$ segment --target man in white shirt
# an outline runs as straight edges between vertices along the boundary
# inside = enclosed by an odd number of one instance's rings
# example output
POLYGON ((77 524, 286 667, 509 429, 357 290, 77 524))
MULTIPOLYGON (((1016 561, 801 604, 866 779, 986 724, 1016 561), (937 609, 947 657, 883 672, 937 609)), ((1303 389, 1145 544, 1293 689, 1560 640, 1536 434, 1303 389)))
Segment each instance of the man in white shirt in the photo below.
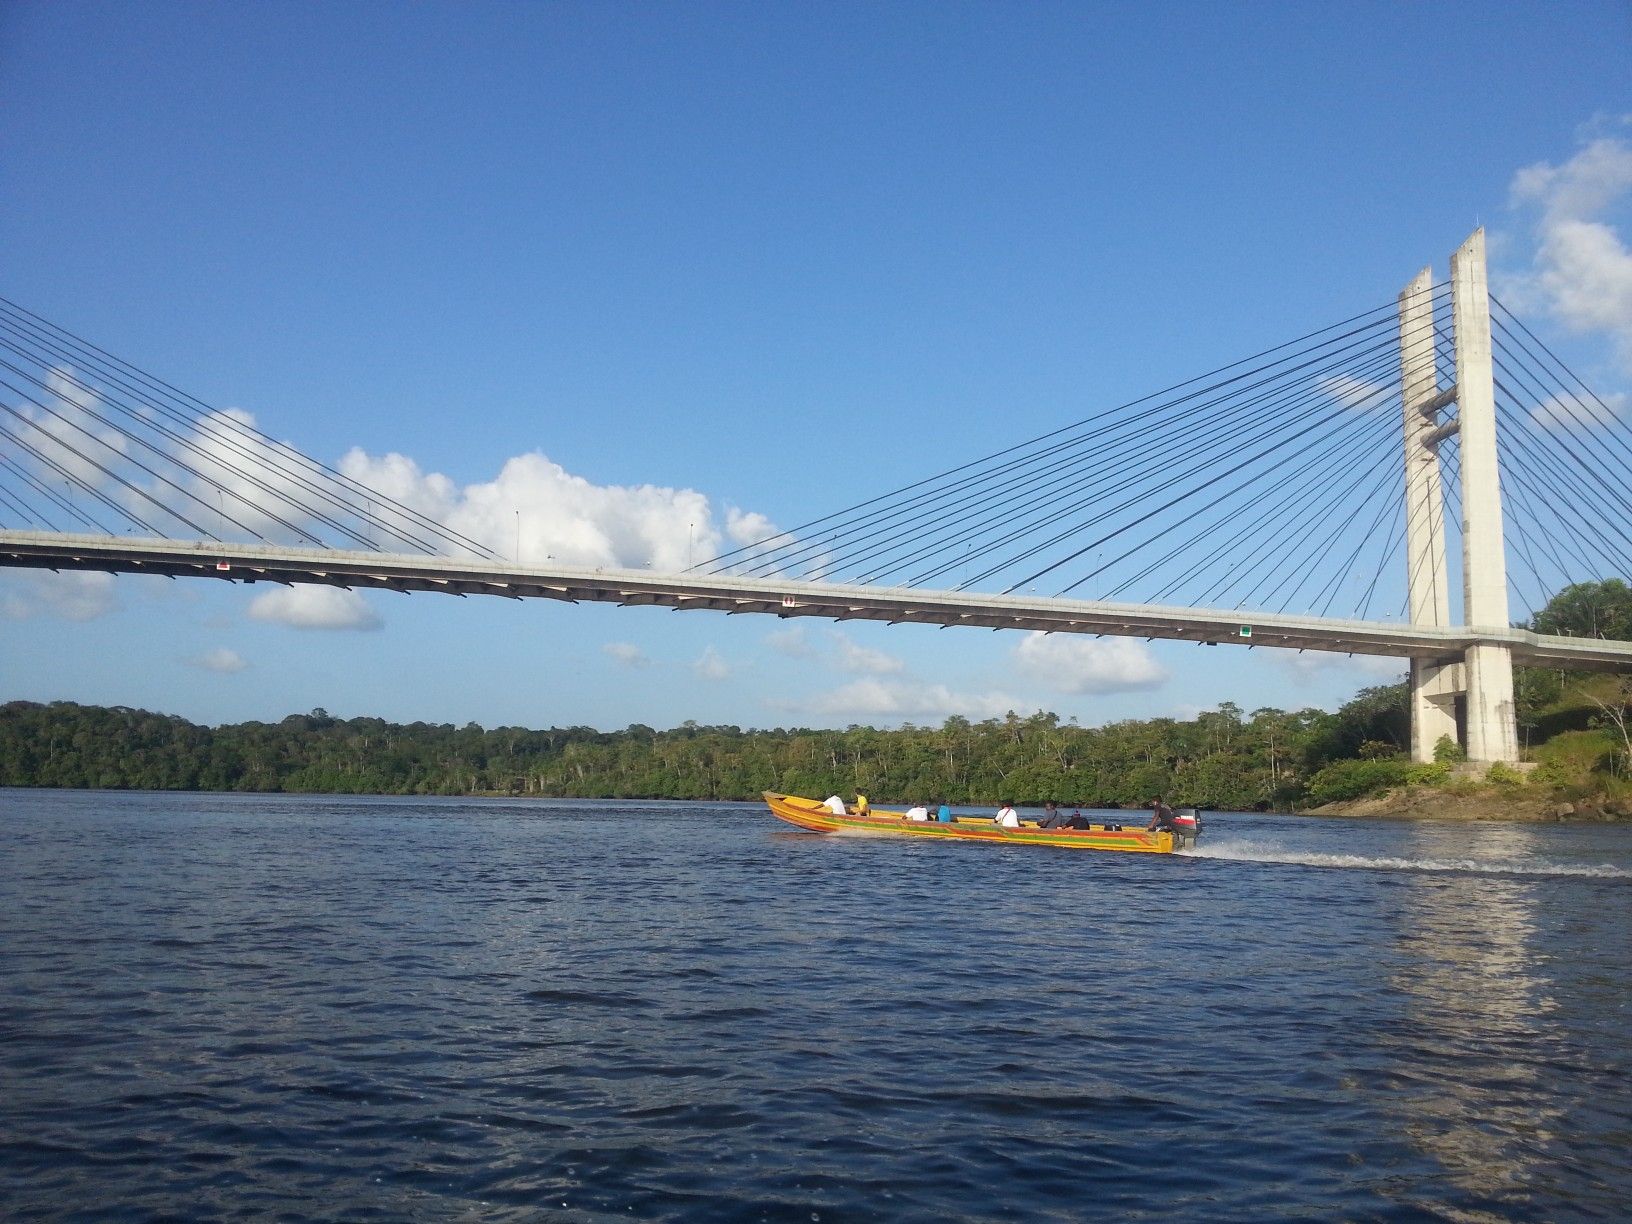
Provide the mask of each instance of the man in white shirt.
POLYGON ((841 797, 837 795, 831 795, 823 803, 832 814, 841 815, 846 814, 846 807, 845 803, 841 797))
POLYGON ((915 804, 907 810, 906 815, 907 820, 922 822, 927 822, 929 817, 927 808, 921 804, 915 804))
POLYGON ((1019 817, 1011 802, 1005 799, 994 820, 995 823, 1002 827, 1011 828, 1018 828, 1020 824, 1019 817))

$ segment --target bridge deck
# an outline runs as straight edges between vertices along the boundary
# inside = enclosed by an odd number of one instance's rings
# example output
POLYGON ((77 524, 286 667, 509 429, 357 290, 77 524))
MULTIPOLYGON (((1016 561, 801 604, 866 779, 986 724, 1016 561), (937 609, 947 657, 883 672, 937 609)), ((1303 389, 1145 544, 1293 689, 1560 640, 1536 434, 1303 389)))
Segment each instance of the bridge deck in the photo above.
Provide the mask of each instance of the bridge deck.
POLYGON ((633 570, 538 567, 477 560, 230 543, 0 531, 0 566, 223 579, 236 582, 311 583, 347 587, 594 602, 767 615, 1078 633, 1452 661, 1475 641, 1510 645, 1516 664, 1632 672, 1632 643, 1539 635, 1508 627, 1431 627, 1248 612, 861 586, 633 570))

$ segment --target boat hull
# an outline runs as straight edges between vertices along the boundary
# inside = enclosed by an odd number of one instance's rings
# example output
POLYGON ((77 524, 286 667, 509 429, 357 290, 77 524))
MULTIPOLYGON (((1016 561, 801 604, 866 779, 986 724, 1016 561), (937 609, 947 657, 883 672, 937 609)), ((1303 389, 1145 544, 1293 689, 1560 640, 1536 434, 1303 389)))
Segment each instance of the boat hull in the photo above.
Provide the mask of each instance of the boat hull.
POLYGON ((1041 845, 1078 849, 1143 853, 1173 853, 1176 841, 1172 832, 1153 832, 1142 829, 1043 829, 1025 822, 1018 828, 1005 828, 984 817, 956 817, 952 823, 912 821, 897 811, 875 810, 865 816, 853 813, 835 814, 821 801, 764 791, 763 797, 772 814, 789 824, 813 833, 922 837, 1014 845, 1041 845))

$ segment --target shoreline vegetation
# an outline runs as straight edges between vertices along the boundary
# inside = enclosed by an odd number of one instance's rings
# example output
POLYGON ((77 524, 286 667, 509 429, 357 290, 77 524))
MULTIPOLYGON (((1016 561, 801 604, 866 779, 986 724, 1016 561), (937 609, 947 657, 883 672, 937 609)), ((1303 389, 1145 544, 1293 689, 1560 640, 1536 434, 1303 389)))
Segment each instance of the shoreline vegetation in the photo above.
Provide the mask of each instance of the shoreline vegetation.
POLYGON ((404 795, 421 794, 578 798, 752 800, 767 790, 793 794, 866 793, 879 803, 940 802, 988 806, 1008 797, 1031 807, 1049 798, 1093 807, 1141 808, 1159 793, 1176 806, 1371 817, 1557 821, 1632 819, 1626 727, 1632 704, 1632 678, 1520 672, 1520 724, 1529 766, 1523 771, 1495 765, 1483 777, 1460 765, 1448 740, 1434 764, 1413 764, 1403 755, 1409 728, 1404 683, 1364 690, 1338 711, 1261 709, 1248 713, 1228 702, 1191 720, 1156 719, 1083 727, 1047 712, 974 722, 954 716, 937 727, 754 730, 688 723, 664 732, 638 724, 612 733, 582 726, 541 730, 334 718, 321 709, 272 722, 208 726, 132 708, 15 701, 0 706, 0 786, 21 787, 404 795))

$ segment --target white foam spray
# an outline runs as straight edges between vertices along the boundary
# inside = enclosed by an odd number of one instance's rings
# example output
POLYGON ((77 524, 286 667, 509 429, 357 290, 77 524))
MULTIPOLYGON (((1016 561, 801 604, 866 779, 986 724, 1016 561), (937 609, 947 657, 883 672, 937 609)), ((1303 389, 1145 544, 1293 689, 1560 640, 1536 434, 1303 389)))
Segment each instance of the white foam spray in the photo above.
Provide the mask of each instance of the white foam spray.
POLYGON ((1608 865, 1484 861, 1475 859, 1418 859, 1306 851, 1244 840, 1228 840, 1206 843, 1178 853, 1197 858, 1328 868, 1422 872, 1445 872, 1527 876, 1558 876, 1612 879, 1632 879, 1632 869, 1608 865))

